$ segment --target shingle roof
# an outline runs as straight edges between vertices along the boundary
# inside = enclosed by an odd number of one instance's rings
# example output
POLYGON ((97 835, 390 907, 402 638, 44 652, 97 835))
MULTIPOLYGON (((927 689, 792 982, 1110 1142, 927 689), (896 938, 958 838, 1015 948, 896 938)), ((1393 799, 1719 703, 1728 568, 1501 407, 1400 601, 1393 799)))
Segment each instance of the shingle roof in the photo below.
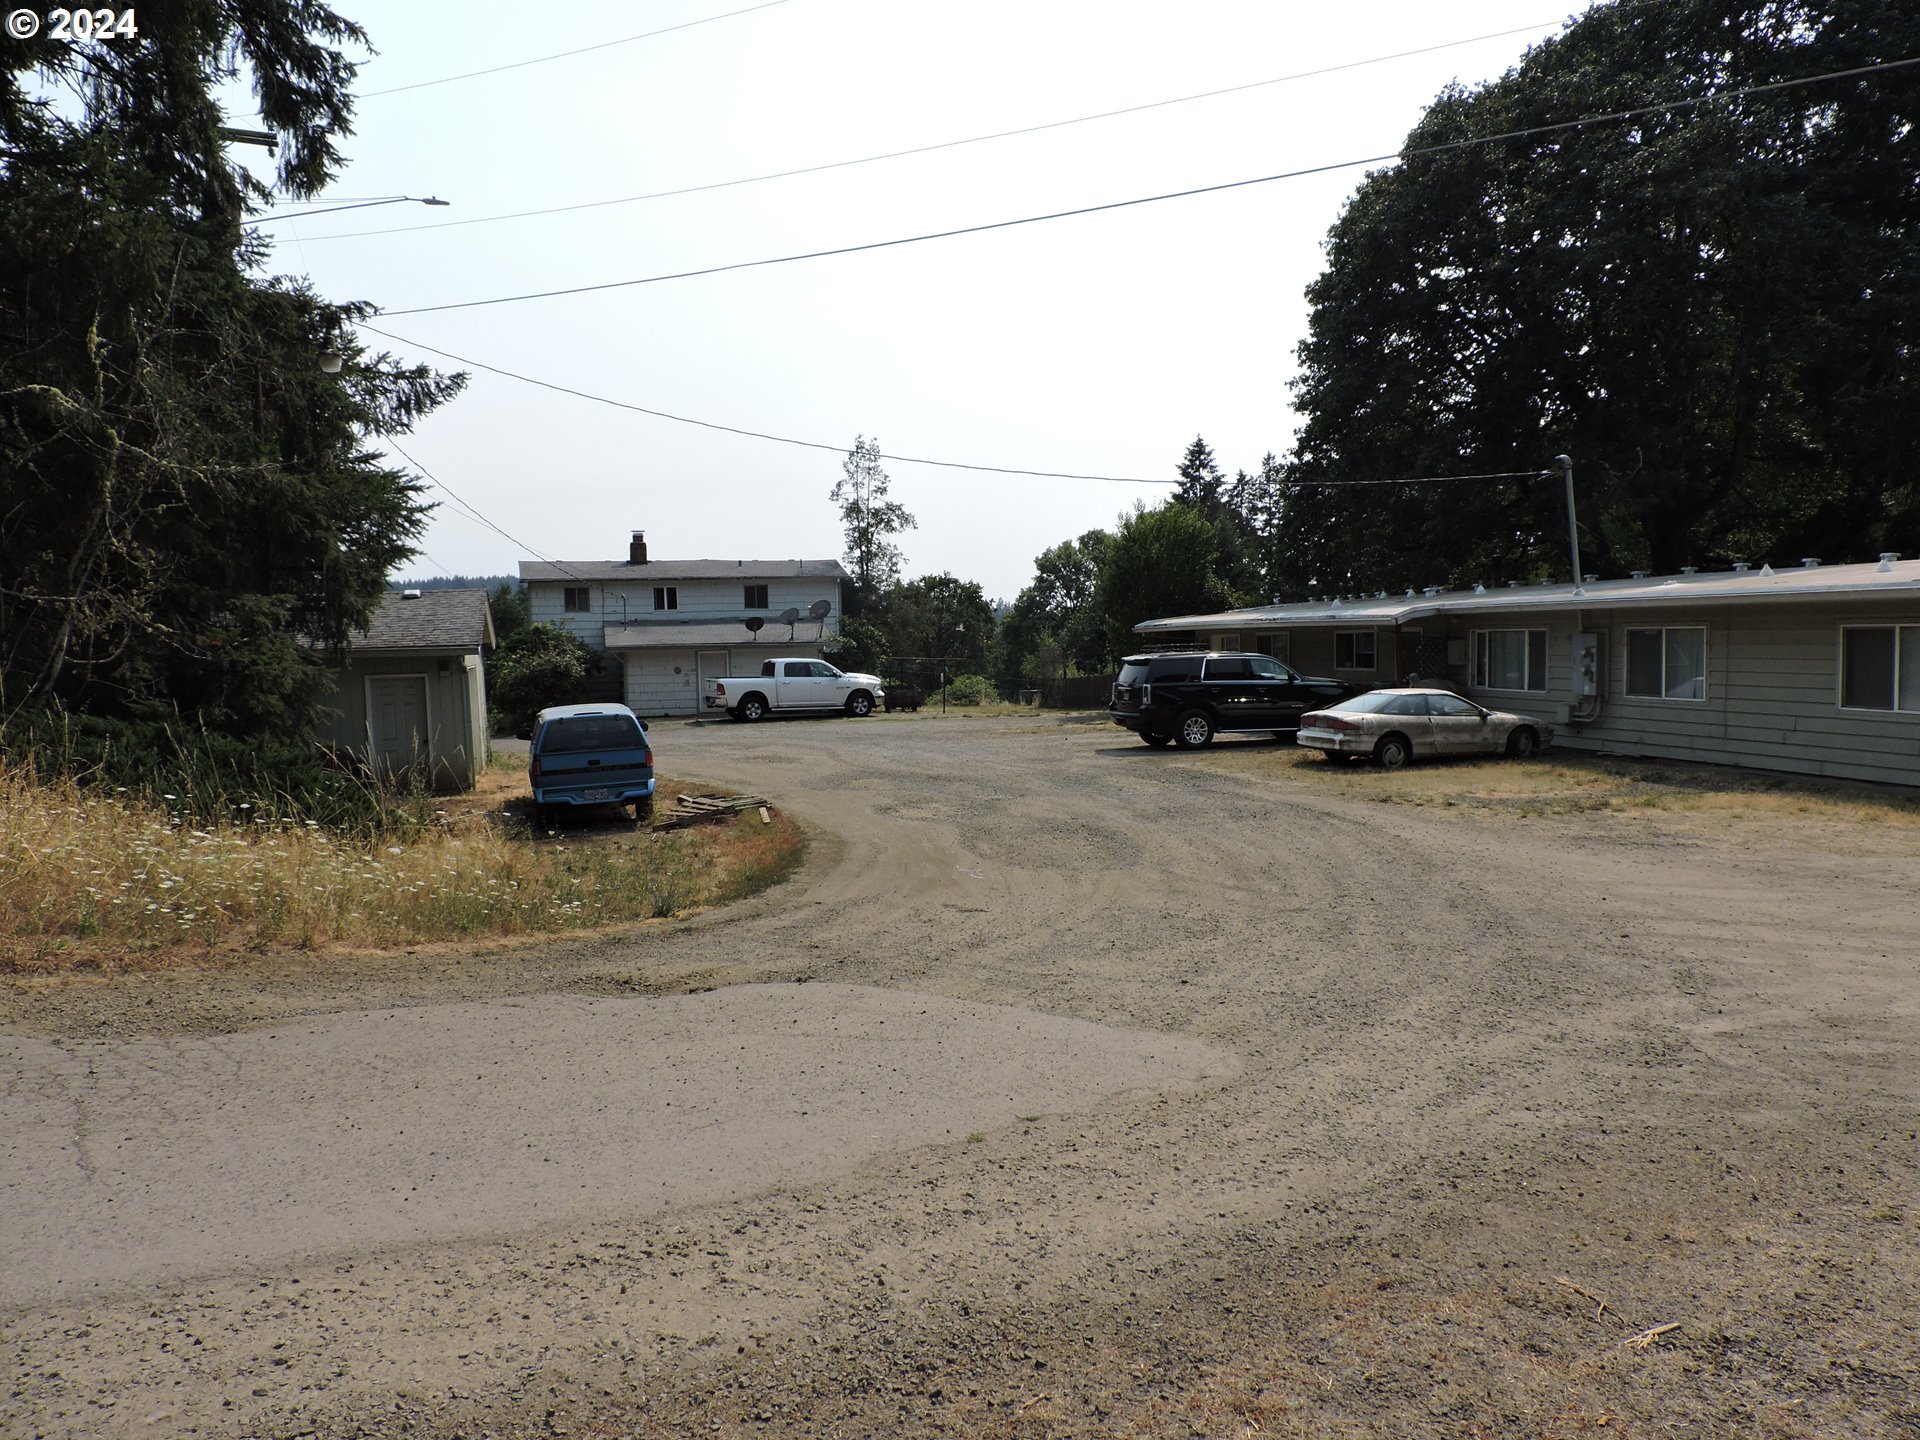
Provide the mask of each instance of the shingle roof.
POLYGON ((1143 621, 1133 628, 1140 633, 1265 626, 1395 625, 1442 615, 1580 608, 1584 610, 1789 601, 1811 603, 1896 595, 1920 603, 1920 560, 1789 568, 1776 572, 1769 568, 1597 581, 1577 589, 1568 583, 1423 594, 1359 596, 1321 602, 1301 602, 1143 621))
POLYGON ((697 579, 729 579, 750 580, 819 577, 841 580, 850 578, 838 560, 747 560, 699 559, 636 564, 625 561, 593 561, 519 562, 519 578, 524 582, 620 582, 636 584, 697 579))
POLYGON ((609 624, 604 627, 604 642, 606 649, 719 648, 757 648, 818 647, 826 638, 837 638, 837 632, 825 630, 819 622, 803 618, 790 631, 786 624, 771 620, 757 633, 748 631, 740 621, 729 622, 609 624))
POLYGON ((440 650, 473 651, 495 643, 487 592, 482 589, 426 589, 409 599, 400 592, 387 592, 365 632, 354 632, 349 648, 358 652, 385 650, 440 650))

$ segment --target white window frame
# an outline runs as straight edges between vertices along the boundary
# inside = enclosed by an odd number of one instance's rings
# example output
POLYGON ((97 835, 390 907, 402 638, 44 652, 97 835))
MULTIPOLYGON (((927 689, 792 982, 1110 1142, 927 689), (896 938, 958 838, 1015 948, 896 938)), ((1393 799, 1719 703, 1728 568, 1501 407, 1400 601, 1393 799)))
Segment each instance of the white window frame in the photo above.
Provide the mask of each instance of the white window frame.
POLYGON ((592 614, 592 586, 563 586, 563 613, 592 614), (576 594, 583 597, 583 603, 577 606, 571 602, 576 594))
POLYGON ((1468 656, 1470 688, 1491 693, 1539 696, 1548 694, 1549 688, 1551 634, 1546 626, 1505 626, 1470 630, 1468 656), (1484 677, 1490 675, 1490 653, 1485 647, 1486 636, 1518 634, 1526 637, 1523 647, 1523 686, 1518 688, 1491 685, 1484 677), (1543 660, 1542 673, 1537 677, 1532 674, 1532 637, 1535 633, 1542 637, 1543 660))
POLYGON ((654 586, 654 602, 653 607, 655 611, 678 611, 677 586, 671 585, 654 586))
POLYGON ((1913 643, 1920 646, 1920 626, 1892 620, 1879 622, 1858 622, 1839 625, 1836 655, 1835 700, 1836 708, 1844 713, 1867 716, 1920 716, 1920 696, 1913 697, 1916 703, 1910 708, 1901 706, 1900 669, 1903 630, 1913 632, 1913 643), (1845 704, 1845 681, 1846 635, 1851 630, 1887 630, 1894 631, 1893 671, 1892 675, 1893 705, 1886 708, 1845 704))
POLYGON ((1686 704, 1706 704, 1709 698, 1709 627, 1703 624, 1677 625, 1628 624, 1622 626, 1621 660, 1621 696, 1625 700, 1686 704), (1667 635, 1677 631, 1697 632, 1700 636, 1700 696, 1667 695, 1667 635), (1661 635, 1661 693, 1657 695, 1632 692, 1629 688, 1631 673, 1631 636, 1637 632, 1643 633, 1656 631, 1661 635))
POLYGON ((1335 671, 1343 670, 1353 673, 1378 673, 1379 648, 1377 627, 1334 631, 1335 671), (1370 663, 1363 665, 1358 663, 1343 665, 1339 662, 1340 645, 1343 638, 1353 641, 1353 657, 1357 663, 1359 656, 1358 642, 1364 637, 1370 656, 1370 663))

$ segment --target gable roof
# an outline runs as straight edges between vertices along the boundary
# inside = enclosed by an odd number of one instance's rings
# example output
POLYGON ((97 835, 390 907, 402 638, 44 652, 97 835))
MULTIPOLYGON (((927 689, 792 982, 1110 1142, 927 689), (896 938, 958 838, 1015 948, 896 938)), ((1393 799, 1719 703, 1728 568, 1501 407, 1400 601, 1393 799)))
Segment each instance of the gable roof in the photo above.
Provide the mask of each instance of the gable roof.
POLYGON ((676 561, 651 561, 638 564, 626 561, 519 562, 519 577, 523 583, 546 582, 616 582, 636 585, 699 579, 760 580, 811 577, 845 580, 850 578, 838 560, 745 560, 699 559, 676 561))
POLYGON ((409 599, 401 592, 389 591, 383 596, 365 631, 355 631, 348 645, 353 652, 438 650, 473 651, 495 644, 487 592, 481 589, 426 589, 409 599))
POLYGON ((1888 559, 1876 563, 1751 569, 1591 582, 1579 588, 1567 583, 1390 596, 1382 594, 1292 603, 1142 621, 1133 628, 1142 635, 1210 629, 1224 630, 1254 626, 1316 627, 1391 626, 1445 615, 1578 609, 1599 610, 1791 601, 1810 604, 1894 595, 1920 605, 1920 562, 1888 559))

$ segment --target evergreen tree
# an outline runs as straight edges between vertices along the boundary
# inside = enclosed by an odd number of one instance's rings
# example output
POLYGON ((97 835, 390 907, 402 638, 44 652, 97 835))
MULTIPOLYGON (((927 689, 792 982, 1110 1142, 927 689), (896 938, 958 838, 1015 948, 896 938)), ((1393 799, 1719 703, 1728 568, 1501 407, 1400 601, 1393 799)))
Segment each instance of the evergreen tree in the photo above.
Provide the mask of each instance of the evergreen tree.
POLYGON ((880 465, 881 455, 877 440, 859 437, 843 463, 843 478, 833 487, 829 497, 839 506, 845 534, 845 558, 852 577, 848 613, 858 615, 871 608, 898 579, 902 554, 890 538, 916 525, 904 506, 888 498, 890 479, 880 465))
POLYGON ((0 83, 0 421, 0 554, 0 707, 63 707, 119 716, 181 712, 228 734, 303 734, 331 680, 325 653, 368 619, 390 572, 410 555, 428 508, 410 477, 379 462, 368 437, 401 431, 456 392, 461 382, 362 351, 350 328, 365 307, 327 303, 303 284, 257 278, 267 246, 241 226, 244 207, 267 192, 225 156, 216 91, 237 66, 250 77, 266 121, 283 135, 279 186, 295 198, 315 192, 338 162, 334 138, 346 132, 353 67, 337 47, 365 37, 318 0, 186 0, 141 16, 139 40, 10 43, 0 83), (85 96, 83 106, 42 105, 27 83, 34 69, 85 96), (321 373, 317 356, 331 346, 346 356, 339 375, 321 373))

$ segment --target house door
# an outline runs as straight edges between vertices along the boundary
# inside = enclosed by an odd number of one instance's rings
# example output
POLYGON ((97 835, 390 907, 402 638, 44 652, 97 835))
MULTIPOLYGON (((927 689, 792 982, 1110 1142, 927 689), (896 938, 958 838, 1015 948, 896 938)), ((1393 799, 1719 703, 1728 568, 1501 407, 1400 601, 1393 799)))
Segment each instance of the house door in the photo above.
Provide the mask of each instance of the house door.
MULTIPOLYGON (((709 680, 725 678, 729 675, 732 662, 730 652, 725 650, 701 650, 696 652, 696 669, 699 693, 704 696, 704 683, 709 680)), ((696 695, 696 708, 702 703, 696 695)))
POLYGON ((367 699, 371 765, 384 777, 398 779, 428 754, 427 679, 423 676, 370 677, 367 682, 367 699))

